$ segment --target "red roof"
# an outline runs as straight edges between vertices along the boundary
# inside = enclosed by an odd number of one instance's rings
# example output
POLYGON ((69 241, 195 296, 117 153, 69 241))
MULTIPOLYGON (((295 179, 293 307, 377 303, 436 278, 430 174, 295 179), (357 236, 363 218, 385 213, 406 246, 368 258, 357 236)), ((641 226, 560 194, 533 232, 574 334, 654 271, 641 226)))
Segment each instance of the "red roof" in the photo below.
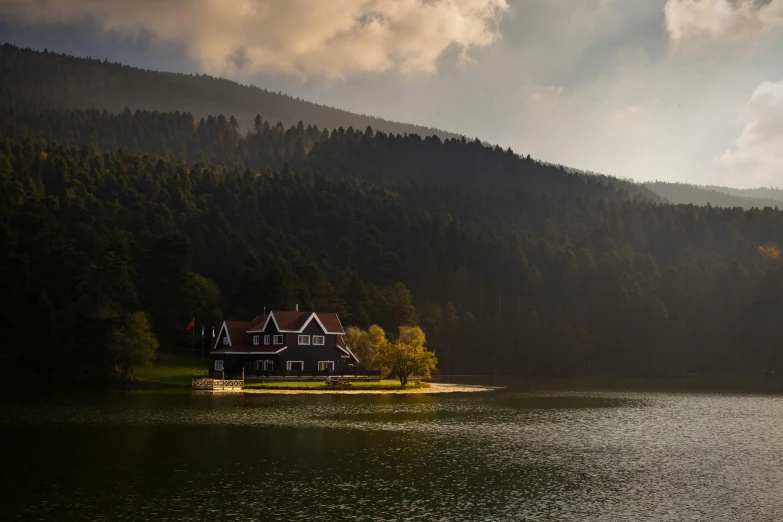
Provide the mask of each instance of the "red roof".
POLYGON ((267 315, 258 316, 253 320, 251 326, 247 329, 250 330, 259 330, 263 328, 269 316, 267 315))
POLYGON ((212 353, 241 352, 276 352, 280 350, 279 346, 252 345, 252 334, 247 332, 261 330, 272 315, 280 330, 299 332, 311 318, 316 319, 322 324, 328 334, 337 334, 337 346, 345 352, 354 355, 346 345, 343 337, 345 333, 337 313, 286 311, 271 311, 269 315, 259 316, 250 321, 224 321, 231 342, 231 346, 223 346, 212 353))
POLYGON ((336 313, 326 313, 320 312, 315 314, 329 333, 336 333, 343 334, 345 333, 338 316, 336 313))
POLYGON ((252 321, 226 321, 226 325, 232 346, 239 346, 245 344, 246 331, 252 326, 252 321))
POLYGON ((237 350, 242 347, 251 345, 249 331, 261 331, 272 314, 280 331, 296 332, 300 331, 314 314, 324 327, 327 333, 333 334, 344 335, 344 330, 336 313, 312 312, 288 311, 272 311, 267 315, 259 316, 250 321, 225 321, 231 344, 230 348, 237 350))
POLYGON ((283 331, 299 331, 312 313, 308 312, 288 311, 273 311, 272 313, 279 329, 283 331))
MULTIPOLYGON (((314 313, 312 312, 288 311, 271 311, 278 328, 282 331, 300 331, 314 313)), ((328 333, 337 334, 345 334, 344 330, 336 313, 328 313, 320 312, 315 314, 328 333)), ((252 327, 248 330, 257 330, 261 329, 266 321, 268 316, 262 316, 259 321, 254 320, 252 327)))

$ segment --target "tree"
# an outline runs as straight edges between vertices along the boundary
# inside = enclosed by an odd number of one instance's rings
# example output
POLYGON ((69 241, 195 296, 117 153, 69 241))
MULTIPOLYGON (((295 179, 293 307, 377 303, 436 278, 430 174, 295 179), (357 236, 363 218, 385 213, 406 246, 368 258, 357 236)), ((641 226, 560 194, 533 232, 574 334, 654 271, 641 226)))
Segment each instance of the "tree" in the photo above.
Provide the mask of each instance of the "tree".
POLYGON ((388 368, 400 381, 401 386, 405 386, 410 375, 415 373, 423 377, 429 377, 438 364, 434 353, 425 347, 425 333, 418 327, 404 327, 399 327, 399 339, 387 344, 379 352, 379 359, 384 367, 388 368))
POLYGON ((380 364, 379 354, 385 349, 388 344, 385 333, 378 325, 373 325, 366 331, 354 326, 347 327, 345 339, 346 345, 352 350, 359 360, 359 367, 363 369, 372 369, 377 368, 380 364))
POLYGON ((121 325, 113 330, 110 340, 109 350, 114 355, 115 364, 120 366, 122 378, 126 379, 131 367, 135 365, 149 366, 155 358, 159 345, 158 339, 151 329, 147 315, 143 312, 132 312, 123 317, 121 325))

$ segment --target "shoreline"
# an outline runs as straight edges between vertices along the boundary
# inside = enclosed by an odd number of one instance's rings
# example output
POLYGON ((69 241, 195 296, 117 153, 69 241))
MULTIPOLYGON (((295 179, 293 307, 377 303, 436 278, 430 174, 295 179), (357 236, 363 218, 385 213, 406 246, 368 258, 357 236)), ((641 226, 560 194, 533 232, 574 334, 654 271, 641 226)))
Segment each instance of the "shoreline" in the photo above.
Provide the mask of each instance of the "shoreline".
MULTIPOLYGON (((386 390, 378 389, 355 389, 351 390, 341 389, 287 389, 271 388, 247 389, 235 390, 234 393, 260 394, 287 394, 296 395, 301 394, 324 395, 356 395, 421 394, 464 393, 488 392, 501 390, 503 387, 471 385, 451 384, 431 383, 431 387, 404 389, 390 389, 386 390)), ((232 393, 227 390, 225 392, 217 391, 220 393, 232 393)))

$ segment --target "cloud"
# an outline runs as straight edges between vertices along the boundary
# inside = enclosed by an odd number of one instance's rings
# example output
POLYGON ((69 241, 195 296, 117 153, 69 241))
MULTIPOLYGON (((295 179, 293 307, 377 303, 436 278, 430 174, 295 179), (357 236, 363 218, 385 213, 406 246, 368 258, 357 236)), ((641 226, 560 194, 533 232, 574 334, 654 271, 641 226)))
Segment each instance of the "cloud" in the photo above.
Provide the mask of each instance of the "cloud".
POLYGON ((744 129, 734 143, 718 160, 718 164, 733 175, 733 180, 741 180, 745 183, 781 186, 783 182, 783 115, 783 81, 775 83, 763 82, 755 90, 743 114, 744 129))
POLYGON ((748 38, 761 33, 783 28, 783 0, 668 0, 664 9, 667 26, 671 40, 677 45, 690 41, 737 40, 748 38))
POLYGON ((557 102, 558 98, 560 98, 564 91, 563 86, 549 85, 542 86, 535 86, 530 89, 529 99, 532 106, 550 106, 557 102))
POLYGON ((149 34, 158 42, 182 45, 197 64, 210 73, 235 76, 245 76, 260 73, 281 73, 303 77, 316 76, 336 79, 348 76, 397 70, 404 73, 433 72, 440 57, 449 50, 456 50, 462 63, 469 62, 471 50, 488 46, 500 39, 499 21, 510 10, 507 0, 244 0, 0 0, 0 17, 27 24, 92 22, 103 31, 129 36, 149 34))

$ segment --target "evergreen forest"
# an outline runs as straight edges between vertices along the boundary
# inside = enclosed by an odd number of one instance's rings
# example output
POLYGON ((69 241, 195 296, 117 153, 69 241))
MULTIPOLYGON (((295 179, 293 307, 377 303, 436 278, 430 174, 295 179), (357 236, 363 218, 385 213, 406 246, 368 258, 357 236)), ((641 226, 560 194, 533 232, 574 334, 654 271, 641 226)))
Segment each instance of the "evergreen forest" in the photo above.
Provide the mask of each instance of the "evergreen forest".
POLYGON ((766 378, 783 372, 783 261, 778 247, 783 241, 783 213, 775 207, 725 208, 670 203, 645 186, 615 178, 580 173, 469 139, 307 123, 287 124, 257 115, 246 129, 231 113, 199 116, 187 111, 53 107, 32 97, 9 98, 0 113, 0 322, 5 335, 0 360, 23 376, 103 375, 117 364, 111 343, 145 312, 163 350, 188 350, 192 337, 184 330, 192 317, 208 331, 224 319, 249 319, 270 308, 334 311, 349 325, 396 331, 399 326, 421 326, 443 373, 512 375, 537 377, 731 375, 766 378))

